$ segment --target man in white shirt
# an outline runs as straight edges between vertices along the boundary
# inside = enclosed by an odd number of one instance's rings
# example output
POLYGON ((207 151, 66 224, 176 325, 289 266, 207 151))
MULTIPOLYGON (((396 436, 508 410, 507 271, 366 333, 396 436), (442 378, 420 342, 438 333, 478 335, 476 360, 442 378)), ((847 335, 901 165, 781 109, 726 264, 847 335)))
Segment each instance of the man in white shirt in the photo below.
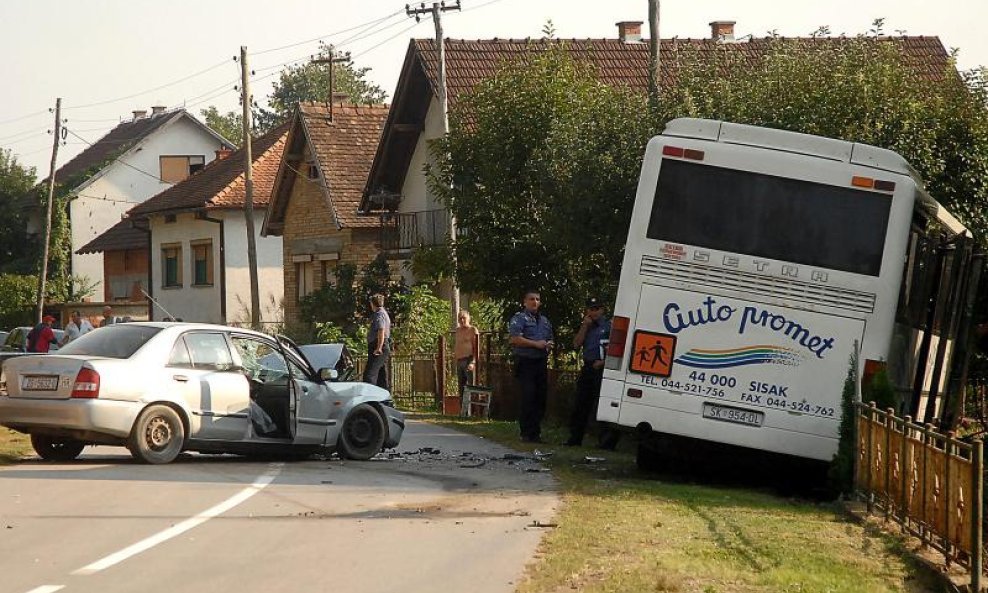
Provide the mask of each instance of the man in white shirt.
POLYGON ((82 317, 80 311, 72 311, 71 320, 65 327, 65 334, 60 345, 61 347, 73 341, 79 337, 95 329, 90 322, 82 317))

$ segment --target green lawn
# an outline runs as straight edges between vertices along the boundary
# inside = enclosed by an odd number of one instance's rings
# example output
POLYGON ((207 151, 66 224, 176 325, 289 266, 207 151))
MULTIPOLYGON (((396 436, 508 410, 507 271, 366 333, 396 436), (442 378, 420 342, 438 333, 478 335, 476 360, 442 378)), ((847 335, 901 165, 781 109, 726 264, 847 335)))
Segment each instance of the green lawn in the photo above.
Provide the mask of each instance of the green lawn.
POLYGON ((15 462, 25 455, 29 454, 32 450, 28 436, 11 430, 4 427, 0 427, 0 465, 10 464, 15 462))
MULTIPOLYGON (((935 583, 925 583, 921 572, 900 551, 896 539, 871 532, 845 519, 834 504, 786 498, 766 492, 688 483, 676 478, 642 475, 636 471, 629 441, 617 452, 603 452, 588 448, 574 449, 542 444, 539 449, 555 451, 547 462, 560 482, 564 505, 556 521, 558 526, 548 532, 524 582, 517 587, 519 592, 641 592, 645 591, 698 592, 832 592, 935 591, 935 583), (607 459, 590 465, 583 460, 586 455, 607 459)), ((521 450, 533 450, 532 446, 518 442, 515 424, 428 416, 426 420, 489 438, 521 450)), ((566 437, 563 431, 548 430, 549 442, 558 443, 566 437)))

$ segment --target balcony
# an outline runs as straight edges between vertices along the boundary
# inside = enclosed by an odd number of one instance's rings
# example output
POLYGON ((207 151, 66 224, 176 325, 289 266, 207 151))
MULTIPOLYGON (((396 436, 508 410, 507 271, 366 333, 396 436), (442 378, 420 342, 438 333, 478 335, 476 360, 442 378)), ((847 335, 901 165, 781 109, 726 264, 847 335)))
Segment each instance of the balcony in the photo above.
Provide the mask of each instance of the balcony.
POLYGON ((405 213, 394 212, 381 214, 381 246, 383 251, 392 253, 411 250, 417 248, 444 244, 448 236, 449 217, 447 209, 437 209, 424 211, 405 213))

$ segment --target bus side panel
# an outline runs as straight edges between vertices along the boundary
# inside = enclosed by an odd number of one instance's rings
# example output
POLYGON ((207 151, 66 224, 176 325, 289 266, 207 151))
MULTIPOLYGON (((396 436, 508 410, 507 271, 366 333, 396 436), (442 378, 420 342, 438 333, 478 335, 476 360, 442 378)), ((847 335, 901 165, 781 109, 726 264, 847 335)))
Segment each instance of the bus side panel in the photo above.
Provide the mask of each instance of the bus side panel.
POLYGON ((827 460, 836 450, 842 388, 856 343, 861 341, 866 324, 860 319, 816 313, 782 306, 645 284, 642 289, 636 318, 629 336, 624 394, 618 381, 604 381, 597 417, 632 428, 646 421, 656 431, 827 460), (628 388, 640 390, 629 396, 628 388))

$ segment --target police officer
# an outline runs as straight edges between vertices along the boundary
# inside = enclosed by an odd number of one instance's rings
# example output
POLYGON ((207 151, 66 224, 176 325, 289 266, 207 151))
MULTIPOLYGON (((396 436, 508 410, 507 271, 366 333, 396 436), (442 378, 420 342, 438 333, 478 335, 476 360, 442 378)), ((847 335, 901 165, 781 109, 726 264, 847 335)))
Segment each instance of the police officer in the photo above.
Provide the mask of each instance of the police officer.
POLYGON ((362 380, 367 383, 374 384, 386 390, 390 389, 388 379, 387 368, 391 353, 391 319, 385 307, 385 297, 380 294, 374 294, 370 299, 370 307, 372 311, 370 328, 367 336, 368 344, 368 359, 362 380))
POLYGON ((541 438, 541 423, 545 413, 547 394, 547 360, 553 344, 553 331, 550 321, 539 312, 541 301, 539 292, 531 290, 525 293, 523 301, 523 310, 515 314, 509 322, 509 342, 513 349, 515 360, 515 375, 519 383, 522 394, 519 413, 519 425, 521 439, 526 442, 543 442, 541 438))
MULTIPOLYGON (((596 410, 602 381, 604 365, 604 343, 609 338, 611 323, 605 314, 603 305, 598 297, 591 297, 586 300, 584 314, 581 324, 573 339, 573 347, 581 350, 583 366, 576 384, 576 398, 570 422, 570 437, 564 444, 568 446, 578 446, 582 444, 588 420, 592 412, 596 410)), ((617 443, 617 433, 611 430, 605 430, 599 437, 599 448, 614 449, 617 443)))

